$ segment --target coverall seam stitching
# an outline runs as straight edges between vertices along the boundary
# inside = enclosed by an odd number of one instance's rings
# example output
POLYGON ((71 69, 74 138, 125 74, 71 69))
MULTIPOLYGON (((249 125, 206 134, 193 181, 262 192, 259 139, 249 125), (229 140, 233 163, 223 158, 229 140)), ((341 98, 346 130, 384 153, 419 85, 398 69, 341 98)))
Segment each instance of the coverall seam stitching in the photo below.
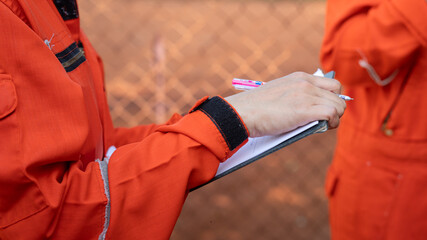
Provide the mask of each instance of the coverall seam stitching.
MULTIPOLYGON (((78 48, 78 46, 74 47, 72 50, 68 50, 68 54, 67 52, 66 55, 62 56, 57 56, 57 57, 60 61, 60 59, 66 57, 72 53, 72 52, 78 48)), ((55 55, 60 54, 67 49, 64 49, 64 50, 60 52, 55 54, 55 55)), ((73 42, 72 45, 74 44, 73 42)))

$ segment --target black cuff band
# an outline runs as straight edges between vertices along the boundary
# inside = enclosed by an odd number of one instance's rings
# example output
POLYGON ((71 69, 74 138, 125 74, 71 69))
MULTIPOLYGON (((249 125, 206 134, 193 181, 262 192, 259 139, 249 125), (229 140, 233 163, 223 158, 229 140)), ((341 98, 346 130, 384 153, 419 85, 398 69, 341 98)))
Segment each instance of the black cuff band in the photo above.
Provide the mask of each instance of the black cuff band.
POLYGON ((225 101, 221 97, 215 96, 205 101, 193 110, 200 110, 208 116, 214 123, 223 136, 231 152, 232 151, 248 138, 248 134, 244 125, 240 118, 231 106, 225 101))

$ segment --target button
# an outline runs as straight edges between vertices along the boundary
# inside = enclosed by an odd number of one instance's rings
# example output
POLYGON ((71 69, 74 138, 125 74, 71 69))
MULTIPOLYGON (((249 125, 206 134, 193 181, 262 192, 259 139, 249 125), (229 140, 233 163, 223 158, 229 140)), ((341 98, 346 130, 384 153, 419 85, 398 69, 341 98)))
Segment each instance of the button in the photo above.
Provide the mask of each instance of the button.
POLYGON ((393 134, 393 130, 392 129, 384 128, 383 127, 383 131, 386 136, 391 137, 393 134))

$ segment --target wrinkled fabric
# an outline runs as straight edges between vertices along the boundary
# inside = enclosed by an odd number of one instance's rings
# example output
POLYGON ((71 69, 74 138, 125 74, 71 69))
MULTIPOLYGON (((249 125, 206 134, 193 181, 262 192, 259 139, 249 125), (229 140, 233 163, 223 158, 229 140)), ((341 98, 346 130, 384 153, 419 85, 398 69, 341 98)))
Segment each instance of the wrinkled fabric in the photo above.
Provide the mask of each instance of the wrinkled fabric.
POLYGON ((332 239, 344 240, 385 239, 395 240, 406 239, 425 239, 427 235, 427 170, 427 82, 427 2, 423 0, 352 0, 348 1, 330 0, 327 3, 326 26, 321 52, 321 60, 325 71, 336 70, 336 78, 344 85, 344 94, 353 97, 354 101, 347 102, 347 108, 338 130, 338 137, 335 155, 326 180, 326 188, 329 198, 331 231, 332 239))
MULTIPOLYGON (((102 62, 84 34, 79 28, 78 18, 64 22, 51 1, 38 1, 26 0, 12 1, 1 0, 0 8, 0 123, 0 239, 102 239, 101 233, 106 231, 105 239, 168 239, 176 222, 189 189, 193 188, 208 181, 215 175, 218 165, 232 154, 220 132, 212 121, 202 111, 195 111, 184 116, 176 114, 166 124, 141 126, 133 128, 114 128, 110 117, 104 88, 102 62), (84 57, 77 63, 67 57, 63 51, 76 42, 83 47, 84 57), (118 147, 107 164, 101 163, 110 146, 118 147), (65 67, 72 62, 76 68, 68 72, 65 67), (107 204, 111 209, 106 230, 107 204), (100 166, 108 166, 108 170, 104 169, 101 175, 100 166), (109 187, 107 192, 105 187, 107 174, 109 187), (63 65, 58 56, 64 57, 63 65)), ((68 54, 81 53, 76 47, 68 54)))

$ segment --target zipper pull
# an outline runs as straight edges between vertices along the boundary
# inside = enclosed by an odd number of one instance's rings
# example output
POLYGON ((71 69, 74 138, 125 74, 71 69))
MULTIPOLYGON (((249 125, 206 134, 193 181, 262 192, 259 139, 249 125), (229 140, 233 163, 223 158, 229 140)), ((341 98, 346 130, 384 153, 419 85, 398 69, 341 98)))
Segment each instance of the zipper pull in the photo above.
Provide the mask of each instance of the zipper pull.
POLYGON ((381 128, 384 134, 389 137, 393 136, 393 130, 387 127, 387 124, 389 119, 391 115, 391 111, 390 111, 383 122, 382 126, 381 128))

